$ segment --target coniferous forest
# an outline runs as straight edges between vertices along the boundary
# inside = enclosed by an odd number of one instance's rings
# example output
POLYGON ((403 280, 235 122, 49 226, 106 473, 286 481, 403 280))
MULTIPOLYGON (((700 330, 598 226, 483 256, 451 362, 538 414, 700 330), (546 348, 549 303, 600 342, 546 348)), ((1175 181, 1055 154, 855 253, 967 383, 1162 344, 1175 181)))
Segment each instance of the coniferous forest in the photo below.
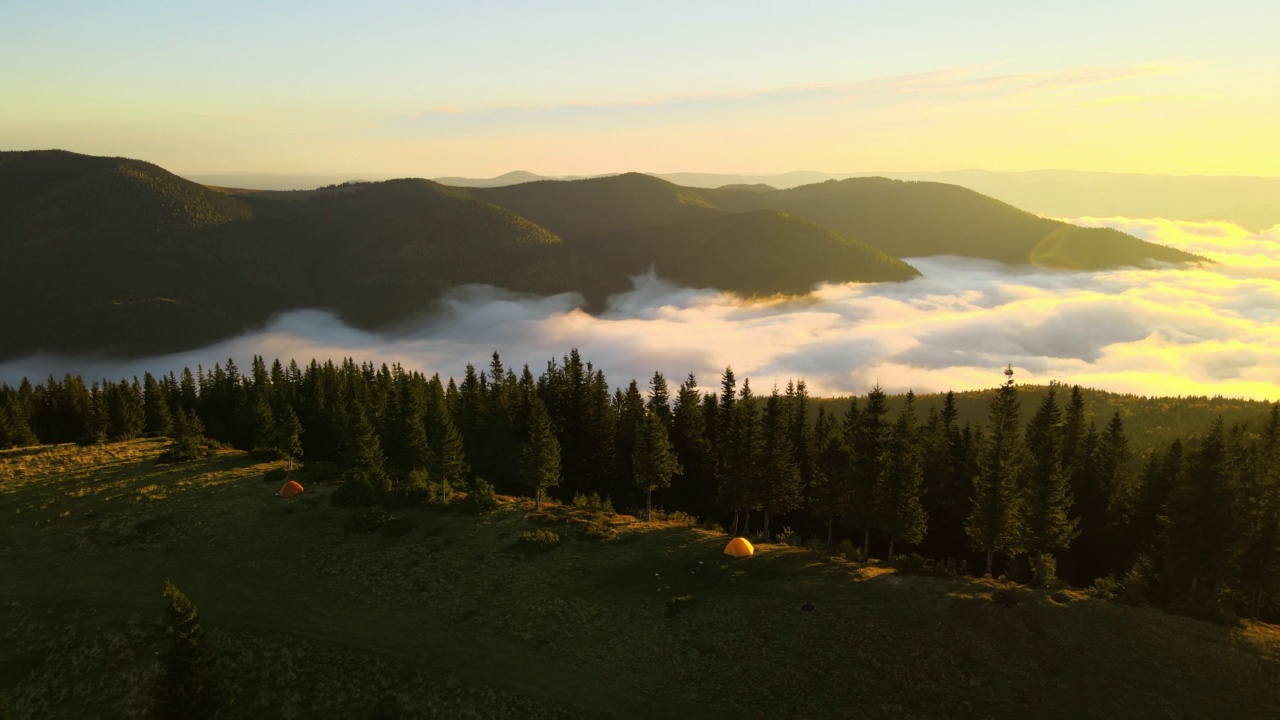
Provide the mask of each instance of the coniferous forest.
POLYGON ((1067 583, 1135 604, 1154 604, 1208 619, 1268 616, 1280 607, 1280 405, 1257 427, 1212 420, 1199 432, 1138 455, 1130 446, 1121 412, 1095 425, 1082 388, 1051 385, 1026 411, 1011 369, 989 397, 986 420, 960 422, 953 392, 923 413, 910 393, 894 402, 877 386, 837 415, 809 396, 803 380, 763 392, 727 367, 716 386, 701 387, 691 373, 674 388, 662 374, 613 390, 604 373, 573 351, 538 374, 506 368, 495 351, 487 369, 467 365, 461 381, 353 361, 285 365, 255 357, 247 373, 232 361, 194 372, 90 383, 78 376, 0 387, 0 448, 47 443, 92 444, 152 435, 173 439, 164 461, 192 460, 213 443, 305 463, 343 480, 330 499, 335 506, 408 505, 477 493, 604 503, 639 516, 678 512, 755 540, 798 539, 829 550, 839 541, 854 556, 910 567, 926 565, 1049 587, 1067 583))

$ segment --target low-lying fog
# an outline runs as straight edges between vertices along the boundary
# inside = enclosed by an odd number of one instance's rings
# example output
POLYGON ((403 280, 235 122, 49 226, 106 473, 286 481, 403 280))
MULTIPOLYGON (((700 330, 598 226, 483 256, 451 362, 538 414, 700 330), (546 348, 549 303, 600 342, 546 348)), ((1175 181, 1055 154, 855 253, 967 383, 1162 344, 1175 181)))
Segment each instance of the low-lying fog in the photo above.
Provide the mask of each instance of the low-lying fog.
POLYGON ((759 392, 801 377, 815 395, 862 393, 878 381, 890 392, 982 388, 996 385, 1006 364, 1013 364, 1020 382, 1060 381, 1144 395, 1217 395, 1273 399, 1280 395, 1280 226, 1256 235, 1231 224, 1083 218, 1072 222, 1113 227, 1137 236, 1201 254, 1218 262, 1196 268, 1083 272, 1047 271, 953 257, 909 258, 925 276, 906 283, 825 285, 803 298, 749 303, 715 291, 677 287, 652 276, 636 278, 633 291, 613 297, 609 309, 597 317, 583 312, 575 294, 536 298, 478 286, 459 288, 443 299, 439 310, 392 337, 353 329, 330 313, 305 309, 280 315, 261 330, 196 351, 128 361, 38 356, 0 364, 0 383, 74 372, 113 379, 223 362, 230 356, 246 369, 252 354, 298 360, 350 357, 460 377, 467 361, 483 368, 496 348, 509 368, 528 363, 535 374, 575 346, 617 385, 662 370, 674 388, 690 371, 709 389, 729 364, 759 392))

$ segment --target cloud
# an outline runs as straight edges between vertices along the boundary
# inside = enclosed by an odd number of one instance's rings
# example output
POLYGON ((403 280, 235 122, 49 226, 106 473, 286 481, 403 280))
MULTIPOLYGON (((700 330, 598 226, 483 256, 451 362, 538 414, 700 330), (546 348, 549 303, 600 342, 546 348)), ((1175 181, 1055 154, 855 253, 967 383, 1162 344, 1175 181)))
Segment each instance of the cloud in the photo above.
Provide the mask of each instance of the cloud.
POLYGON ((193 352, 127 361, 41 356, 0 364, 0 382, 72 372, 111 379, 223 362, 231 356, 244 368, 253 354, 299 360, 352 358, 459 376, 468 362, 484 367, 495 349, 512 368, 528 363, 535 374, 575 346, 618 386, 660 370, 674 383, 693 372, 704 387, 713 387, 727 364, 760 391, 803 377, 816 395, 863 393, 877 381, 890 391, 963 390, 997 385, 1006 364, 1014 365, 1018 382, 1060 381, 1146 395, 1212 395, 1280 399, 1280 227, 1256 235, 1230 224, 1087 218, 1080 224, 1104 225, 1213 258, 1218 264, 1193 268, 1084 272, 1005 267, 992 262, 944 256, 909 260, 924 276, 905 283, 821 285, 809 297, 749 302, 712 290, 679 287, 652 275, 635 278, 633 290, 614 297, 601 315, 588 314, 575 294, 533 297, 482 286, 459 287, 446 295, 433 312, 387 336, 351 328, 329 313, 307 309, 278 316, 260 331, 193 352))
POLYGON ((1145 63, 1121 66, 1086 66, 1055 71, 991 74, 992 65, 945 68, 931 71, 855 82, 787 86, 743 92, 713 92, 643 97, 610 101, 578 101, 539 105, 492 105, 469 108, 439 107, 393 121, 391 127, 406 131, 448 131, 471 134, 488 126, 505 126, 513 122, 529 123, 608 119, 614 123, 625 117, 650 118, 693 111, 704 114, 720 111, 733 112, 817 102, 884 106, 921 103, 948 104, 962 101, 987 100, 1056 91, 1084 89, 1185 71, 1186 66, 1172 63, 1145 63))

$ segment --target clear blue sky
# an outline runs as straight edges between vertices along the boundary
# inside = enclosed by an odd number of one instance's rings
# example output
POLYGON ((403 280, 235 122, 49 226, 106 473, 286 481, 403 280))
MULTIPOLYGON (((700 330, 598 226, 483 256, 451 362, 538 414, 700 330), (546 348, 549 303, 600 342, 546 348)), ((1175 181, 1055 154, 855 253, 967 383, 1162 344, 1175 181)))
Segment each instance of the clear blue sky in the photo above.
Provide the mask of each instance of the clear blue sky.
POLYGON ((183 173, 244 172, 490 175, 518 168, 553 174, 622 171, 775 172, 801 168, 831 171, 1060 168, 1154 172, 1280 175, 1280 42, 1280 2, 1074 2, 1047 8, 1028 2, 694 2, 633 4, 569 2, 507 3, 7 2, 0 9, 0 150, 60 147, 83 152, 141 157, 183 173))

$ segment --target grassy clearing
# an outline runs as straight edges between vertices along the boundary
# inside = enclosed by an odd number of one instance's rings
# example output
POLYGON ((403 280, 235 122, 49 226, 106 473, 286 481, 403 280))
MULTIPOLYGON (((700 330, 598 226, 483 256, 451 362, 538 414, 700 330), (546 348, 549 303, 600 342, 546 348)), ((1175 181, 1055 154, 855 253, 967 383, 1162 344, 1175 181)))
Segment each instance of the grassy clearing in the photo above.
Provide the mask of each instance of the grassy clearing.
POLYGON ((309 490, 297 501, 283 501, 262 477, 271 467, 232 450, 188 465, 155 465, 161 443, 140 441, 89 448, 69 446, 0 452, 0 691, 8 694, 16 717, 133 717, 144 707, 146 682, 155 673, 164 580, 171 579, 196 602, 223 671, 236 689, 232 717, 366 717, 376 707, 389 716, 462 717, 1273 717, 1280 715, 1280 632, 1261 623, 1231 629, 1085 597, 1020 590, 1011 608, 991 602, 999 584, 899 575, 883 567, 837 561, 800 548, 765 545, 749 560, 733 560, 720 553, 726 538, 704 530, 622 517, 600 522, 587 510, 553 506, 535 514, 530 503, 509 499, 485 517, 414 509, 397 511, 413 528, 401 537, 343 532, 351 512, 327 506, 331 485, 293 473, 309 490), (555 532, 562 540, 544 552, 524 552, 520 537, 534 529, 555 532))

